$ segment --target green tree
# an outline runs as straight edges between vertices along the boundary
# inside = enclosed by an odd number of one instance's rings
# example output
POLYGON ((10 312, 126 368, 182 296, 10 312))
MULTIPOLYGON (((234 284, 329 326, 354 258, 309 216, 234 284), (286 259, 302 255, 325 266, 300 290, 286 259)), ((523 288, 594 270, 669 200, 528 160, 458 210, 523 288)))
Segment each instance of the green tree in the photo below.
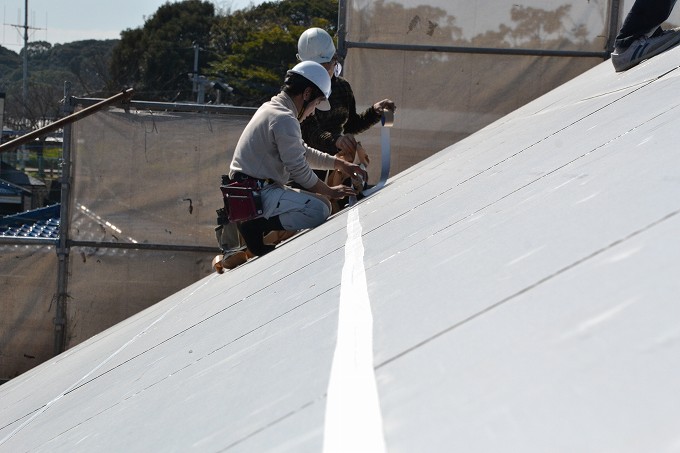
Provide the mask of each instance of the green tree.
POLYGON ((166 101, 186 101, 195 99, 191 75, 194 65, 194 44, 200 45, 198 73, 227 83, 234 89, 227 101, 239 105, 257 105, 278 91, 286 70, 295 64, 296 45, 299 35, 309 26, 318 26, 335 35, 338 6, 337 0, 287 0, 268 2, 239 11, 216 14, 212 3, 199 0, 186 0, 181 2, 164 4, 146 22, 143 27, 122 31, 120 41, 113 51, 110 69, 111 74, 110 91, 117 91, 126 86, 134 87, 137 98, 166 101))
MULTIPOLYGON (((195 0, 187 0, 176 3, 165 3, 147 20, 142 28, 129 29, 122 32, 120 41, 113 51, 110 68, 112 79, 109 86, 112 91, 117 91, 126 86, 135 87, 137 97, 149 100, 171 101, 192 99, 192 82, 189 75, 193 70, 194 56, 194 44, 204 47, 208 44, 211 29, 216 18, 213 4, 207 1, 195 0)), ((200 52, 200 67, 208 64, 211 53, 200 52)))
MULTIPOLYGON (((69 71, 72 75, 68 78, 74 85, 74 92, 80 95, 85 94, 92 96, 99 96, 109 94, 103 90, 110 83, 109 64, 114 46, 118 43, 118 40, 84 40, 65 44, 57 44, 52 47, 44 69, 56 71, 69 71)), ((63 87, 64 80, 59 80, 59 84, 63 87)))
POLYGON ((335 35, 338 7, 337 0, 283 0, 279 2, 266 2, 250 8, 220 17, 213 28, 211 44, 217 57, 210 66, 209 73, 226 81, 234 90, 229 100, 236 105, 258 105, 279 91, 285 72, 296 63, 297 41, 300 35, 305 29, 314 26, 327 30, 331 35, 335 35))
POLYGON ((0 46, 0 80, 3 80, 7 72, 14 70, 17 66, 21 64, 21 58, 17 53, 10 50, 4 47, 0 46))
POLYGON ((120 41, 115 47, 112 53, 110 64, 111 80, 112 85, 109 89, 115 89, 118 87, 130 87, 141 84, 141 76, 143 60, 145 49, 143 43, 143 39, 144 33, 142 28, 128 29, 122 32, 120 41))

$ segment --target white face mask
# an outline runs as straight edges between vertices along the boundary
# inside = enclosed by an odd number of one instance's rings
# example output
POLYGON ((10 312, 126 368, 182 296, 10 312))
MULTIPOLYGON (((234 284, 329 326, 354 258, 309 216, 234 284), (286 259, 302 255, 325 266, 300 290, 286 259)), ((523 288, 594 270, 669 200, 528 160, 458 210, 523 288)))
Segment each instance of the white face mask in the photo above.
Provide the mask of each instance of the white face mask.
POLYGON ((342 65, 338 62, 337 61, 334 70, 334 76, 339 77, 342 71, 342 65))

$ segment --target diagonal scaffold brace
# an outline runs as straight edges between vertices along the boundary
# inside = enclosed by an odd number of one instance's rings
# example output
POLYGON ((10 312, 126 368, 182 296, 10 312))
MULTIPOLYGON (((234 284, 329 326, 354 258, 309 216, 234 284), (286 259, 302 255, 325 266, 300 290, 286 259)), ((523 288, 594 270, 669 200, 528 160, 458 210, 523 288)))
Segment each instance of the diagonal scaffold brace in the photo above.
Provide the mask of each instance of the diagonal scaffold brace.
POLYGON ((42 136, 88 116, 108 106, 121 102, 126 102, 130 100, 134 91, 133 88, 128 88, 113 96, 88 107, 71 114, 48 125, 14 139, 4 144, 0 145, 0 153, 13 150, 42 136))

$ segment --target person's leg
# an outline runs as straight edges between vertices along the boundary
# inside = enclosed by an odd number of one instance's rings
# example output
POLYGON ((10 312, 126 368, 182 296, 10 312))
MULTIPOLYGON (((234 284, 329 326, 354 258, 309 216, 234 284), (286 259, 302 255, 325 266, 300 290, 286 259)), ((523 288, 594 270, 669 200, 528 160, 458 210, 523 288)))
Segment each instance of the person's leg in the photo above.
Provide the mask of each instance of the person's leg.
POLYGON ((308 192, 276 186, 266 188, 261 193, 265 217, 261 217, 250 221, 240 223, 237 227, 250 251, 257 256, 261 256, 273 250, 275 245, 264 244, 263 236, 271 231, 281 230, 294 231, 318 226, 326 220, 330 214, 330 203, 324 197, 308 192))
POLYGON ((625 18, 621 29, 616 38, 615 44, 617 48, 623 49, 628 47, 637 39, 643 36, 649 37, 670 16, 676 0, 636 0, 633 6, 625 18))
POLYGON ((627 16, 616 40, 616 46, 611 55, 612 64, 617 72, 626 70, 636 65, 642 61, 650 58, 672 47, 680 42, 680 31, 676 30, 663 31, 660 26, 670 15, 676 0, 637 0, 627 16))
POLYGON ((298 230, 316 227, 323 223, 329 216, 331 211, 331 206, 329 202, 325 197, 312 193, 300 190, 292 189, 288 189, 280 198, 273 213, 278 215, 282 225, 285 230, 298 230))
POLYGON ((263 241, 263 236, 270 231, 283 229, 280 221, 279 216, 274 216, 267 219, 263 217, 244 222, 238 223, 238 229, 246 244, 249 250, 256 256, 262 256, 274 249, 274 245, 265 245, 263 241))

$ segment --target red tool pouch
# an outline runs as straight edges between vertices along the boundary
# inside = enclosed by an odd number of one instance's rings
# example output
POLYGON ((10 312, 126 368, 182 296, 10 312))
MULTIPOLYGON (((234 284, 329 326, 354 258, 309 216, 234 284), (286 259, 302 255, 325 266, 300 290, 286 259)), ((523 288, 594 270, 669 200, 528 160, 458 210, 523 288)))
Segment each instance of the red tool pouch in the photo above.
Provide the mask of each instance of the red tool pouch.
POLYGON ((241 222, 254 219, 261 216, 263 212, 261 196, 261 183, 256 179, 246 179, 230 183, 229 184, 220 186, 228 213, 228 220, 231 222, 241 222))

